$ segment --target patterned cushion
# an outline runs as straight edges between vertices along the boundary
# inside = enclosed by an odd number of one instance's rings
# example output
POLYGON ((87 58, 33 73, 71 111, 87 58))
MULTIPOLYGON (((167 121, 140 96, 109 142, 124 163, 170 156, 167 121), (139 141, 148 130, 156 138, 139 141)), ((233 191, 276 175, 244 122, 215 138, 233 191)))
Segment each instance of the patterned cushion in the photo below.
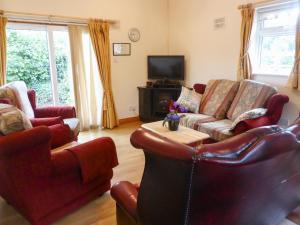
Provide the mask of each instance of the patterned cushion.
POLYGON ((13 89, 9 87, 0 87, 0 99, 9 100, 10 100, 11 104, 17 107, 19 107, 18 102, 13 89))
POLYGON ((202 114, 186 113, 181 113, 178 115, 183 115, 183 116, 180 120, 180 125, 187 127, 192 129, 199 130, 199 125, 200 127, 202 123, 213 122, 211 121, 216 121, 217 119, 211 116, 206 115, 202 114))
POLYGON ((30 119, 33 118, 34 118, 34 112, 28 97, 27 90, 28 90, 26 85, 24 81, 15 81, 5 85, 5 87, 8 87, 12 89, 13 90, 18 102, 18 108, 22 110, 30 119))
POLYGON ((14 106, 5 104, 0 104, 0 134, 3 135, 7 135, 11 133, 28 129, 32 128, 32 126, 29 120, 25 114, 14 106))
POLYGON ((224 119, 229 108, 238 90, 239 86, 239 82, 227 80, 210 80, 206 88, 205 92, 202 98, 199 111, 203 114, 213 116, 217 118, 218 119, 224 119))
POLYGON ((253 109, 241 114, 232 124, 232 127, 229 129, 232 130, 236 127, 236 125, 242 121, 250 119, 253 119, 258 118, 265 115, 267 111, 267 109, 265 108, 255 108, 257 109, 253 109))
POLYGON ((219 141, 221 141, 231 137, 234 135, 230 130, 231 127, 233 122, 230 120, 226 119, 224 120, 220 120, 213 122, 201 124, 201 125, 198 130, 204 133, 209 134, 212 139, 219 141))
POLYGON ((202 96, 202 95, 197 93, 193 90, 189 90, 188 88, 184 87, 182 87, 182 90, 180 95, 177 101, 178 104, 185 107, 191 112, 198 113, 200 104, 202 96))
POLYGON ((233 102, 227 114, 227 118, 233 121, 243 113, 255 108, 263 108, 270 96, 274 95, 277 91, 275 88, 269 85, 249 80, 245 80, 241 82, 239 90, 235 97, 233 102))

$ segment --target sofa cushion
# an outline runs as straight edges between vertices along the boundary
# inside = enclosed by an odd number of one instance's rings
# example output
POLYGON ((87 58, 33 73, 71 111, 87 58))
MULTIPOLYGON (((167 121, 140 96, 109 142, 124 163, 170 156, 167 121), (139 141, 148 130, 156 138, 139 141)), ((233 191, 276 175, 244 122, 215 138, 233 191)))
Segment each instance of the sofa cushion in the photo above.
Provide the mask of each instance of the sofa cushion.
POLYGON ((32 126, 29 120, 25 114, 14 106, 6 104, 0 104, 0 134, 3 135, 7 135, 14 132, 21 131, 32 128, 32 126))
POLYGON ((13 90, 18 102, 18 108, 22 110, 27 116, 29 119, 34 118, 34 112, 27 93, 28 90, 26 85, 24 81, 15 81, 5 85, 5 87, 9 87, 9 88, 13 89, 13 90))
POLYGON ((236 95, 233 102, 230 107, 230 108, 227 113, 227 118, 233 121, 243 113, 252 109, 257 108, 263 108, 266 104, 266 103, 270 96, 274 95, 277 91, 276 88, 273 87, 269 85, 250 80, 245 80, 241 82, 240 87, 237 94, 236 95))
POLYGON ((232 130, 237 126, 237 124, 243 121, 251 119, 255 119, 265 115, 267 111, 267 109, 265 108, 256 108, 243 113, 233 121, 232 125, 233 126, 229 129, 232 130))
POLYGON ((201 100, 202 96, 201 94, 197 93, 193 90, 189 90, 189 89, 183 86, 182 89, 181 93, 177 101, 178 104, 185 107, 186 108, 191 112, 196 113, 198 113, 201 100))
POLYGON ((214 122, 204 123, 200 125, 198 130, 209 135, 210 135, 211 138, 218 141, 221 141, 231 137, 235 135, 230 131, 233 122, 231 120, 225 119, 223 120, 219 120, 214 122))
POLYGON ((180 120, 180 125, 196 130, 198 130, 200 125, 203 123, 211 122, 213 121, 217 121, 217 119, 211 116, 206 115, 202 114, 186 113, 181 113, 178 115, 183 116, 180 120))
POLYGON ((205 92, 202 98, 199 111, 202 115, 203 114, 216 117, 218 119, 224 119, 229 108, 238 90, 239 86, 239 82, 227 80, 210 80, 205 90, 205 92))

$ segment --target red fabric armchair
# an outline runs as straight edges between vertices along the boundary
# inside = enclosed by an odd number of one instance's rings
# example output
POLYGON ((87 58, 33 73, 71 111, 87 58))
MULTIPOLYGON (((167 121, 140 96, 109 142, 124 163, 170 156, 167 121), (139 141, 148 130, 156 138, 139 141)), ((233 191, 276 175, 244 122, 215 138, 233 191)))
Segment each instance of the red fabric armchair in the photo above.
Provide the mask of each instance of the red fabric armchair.
POLYGON ((278 224, 300 204, 299 194, 300 186, 300 119, 295 124, 286 129, 275 126, 257 128, 218 143, 203 145, 197 149, 170 141, 146 130, 140 129, 133 133, 131 140, 133 146, 144 151, 145 157, 145 167, 141 184, 139 189, 134 185, 128 182, 122 182, 117 184, 112 188, 111 193, 117 204, 117 217, 118 225, 160 225, 255 225, 261 224, 268 225, 278 224))
POLYGON ((72 140, 77 140, 77 139, 79 132, 79 121, 76 117, 76 112, 74 107, 72 106, 57 106, 37 107, 36 104, 36 92, 33 90, 28 90, 28 96, 35 115, 35 119, 31 119, 31 123, 36 127, 37 126, 44 125, 49 126, 59 124, 66 124, 70 127, 71 131, 72 140))
POLYGON ((72 106, 50 106, 37 108, 36 103, 36 92, 33 90, 28 90, 28 96, 32 107, 34 111, 36 119, 37 118, 43 118, 56 117, 60 117, 63 119, 72 118, 76 118, 76 112, 74 107, 72 106))
POLYGON ((55 221, 101 195, 105 192, 110 189, 110 181, 113 175, 113 168, 118 164, 114 142, 109 138, 101 138, 68 149, 56 151, 50 151, 51 139, 52 138, 50 128, 41 126, 32 129, 0 137, 0 195, 29 221, 32 225, 50 225, 55 221))

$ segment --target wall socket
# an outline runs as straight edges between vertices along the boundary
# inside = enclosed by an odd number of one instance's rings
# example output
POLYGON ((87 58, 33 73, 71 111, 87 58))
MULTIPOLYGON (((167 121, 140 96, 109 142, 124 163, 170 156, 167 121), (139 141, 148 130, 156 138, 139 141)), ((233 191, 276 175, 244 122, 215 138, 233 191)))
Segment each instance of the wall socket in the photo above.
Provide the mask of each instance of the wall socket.
POLYGON ((129 106, 129 112, 131 112, 135 113, 136 111, 136 106, 129 106))

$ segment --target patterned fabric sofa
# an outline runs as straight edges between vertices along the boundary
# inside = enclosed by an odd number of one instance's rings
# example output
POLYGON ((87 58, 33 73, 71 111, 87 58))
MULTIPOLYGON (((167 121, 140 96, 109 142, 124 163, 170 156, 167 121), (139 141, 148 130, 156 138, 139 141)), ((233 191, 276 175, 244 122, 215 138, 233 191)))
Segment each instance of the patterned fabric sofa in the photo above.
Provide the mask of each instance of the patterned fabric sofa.
POLYGON ((240 82, 228 80, 211 80, 207 85, 201 84, 194 84, 194 91, 203 95, 199 109, 199 113, 185 113, 185 116, 180 120, 181 125, 209 134, 212 140, 216 141, 220 141, 254 128, 263 126, 276 124, 280 119, 284 105, 289 101, 288 96, 278 93, 276 88, 269 85, 251 80, 245 80, 240 82), (234 129, 231 129, 234 122, 240 115, 248 111, 257 108, 266 108, 266 114, 254 119, 248 119, 238 122, 234 129))

